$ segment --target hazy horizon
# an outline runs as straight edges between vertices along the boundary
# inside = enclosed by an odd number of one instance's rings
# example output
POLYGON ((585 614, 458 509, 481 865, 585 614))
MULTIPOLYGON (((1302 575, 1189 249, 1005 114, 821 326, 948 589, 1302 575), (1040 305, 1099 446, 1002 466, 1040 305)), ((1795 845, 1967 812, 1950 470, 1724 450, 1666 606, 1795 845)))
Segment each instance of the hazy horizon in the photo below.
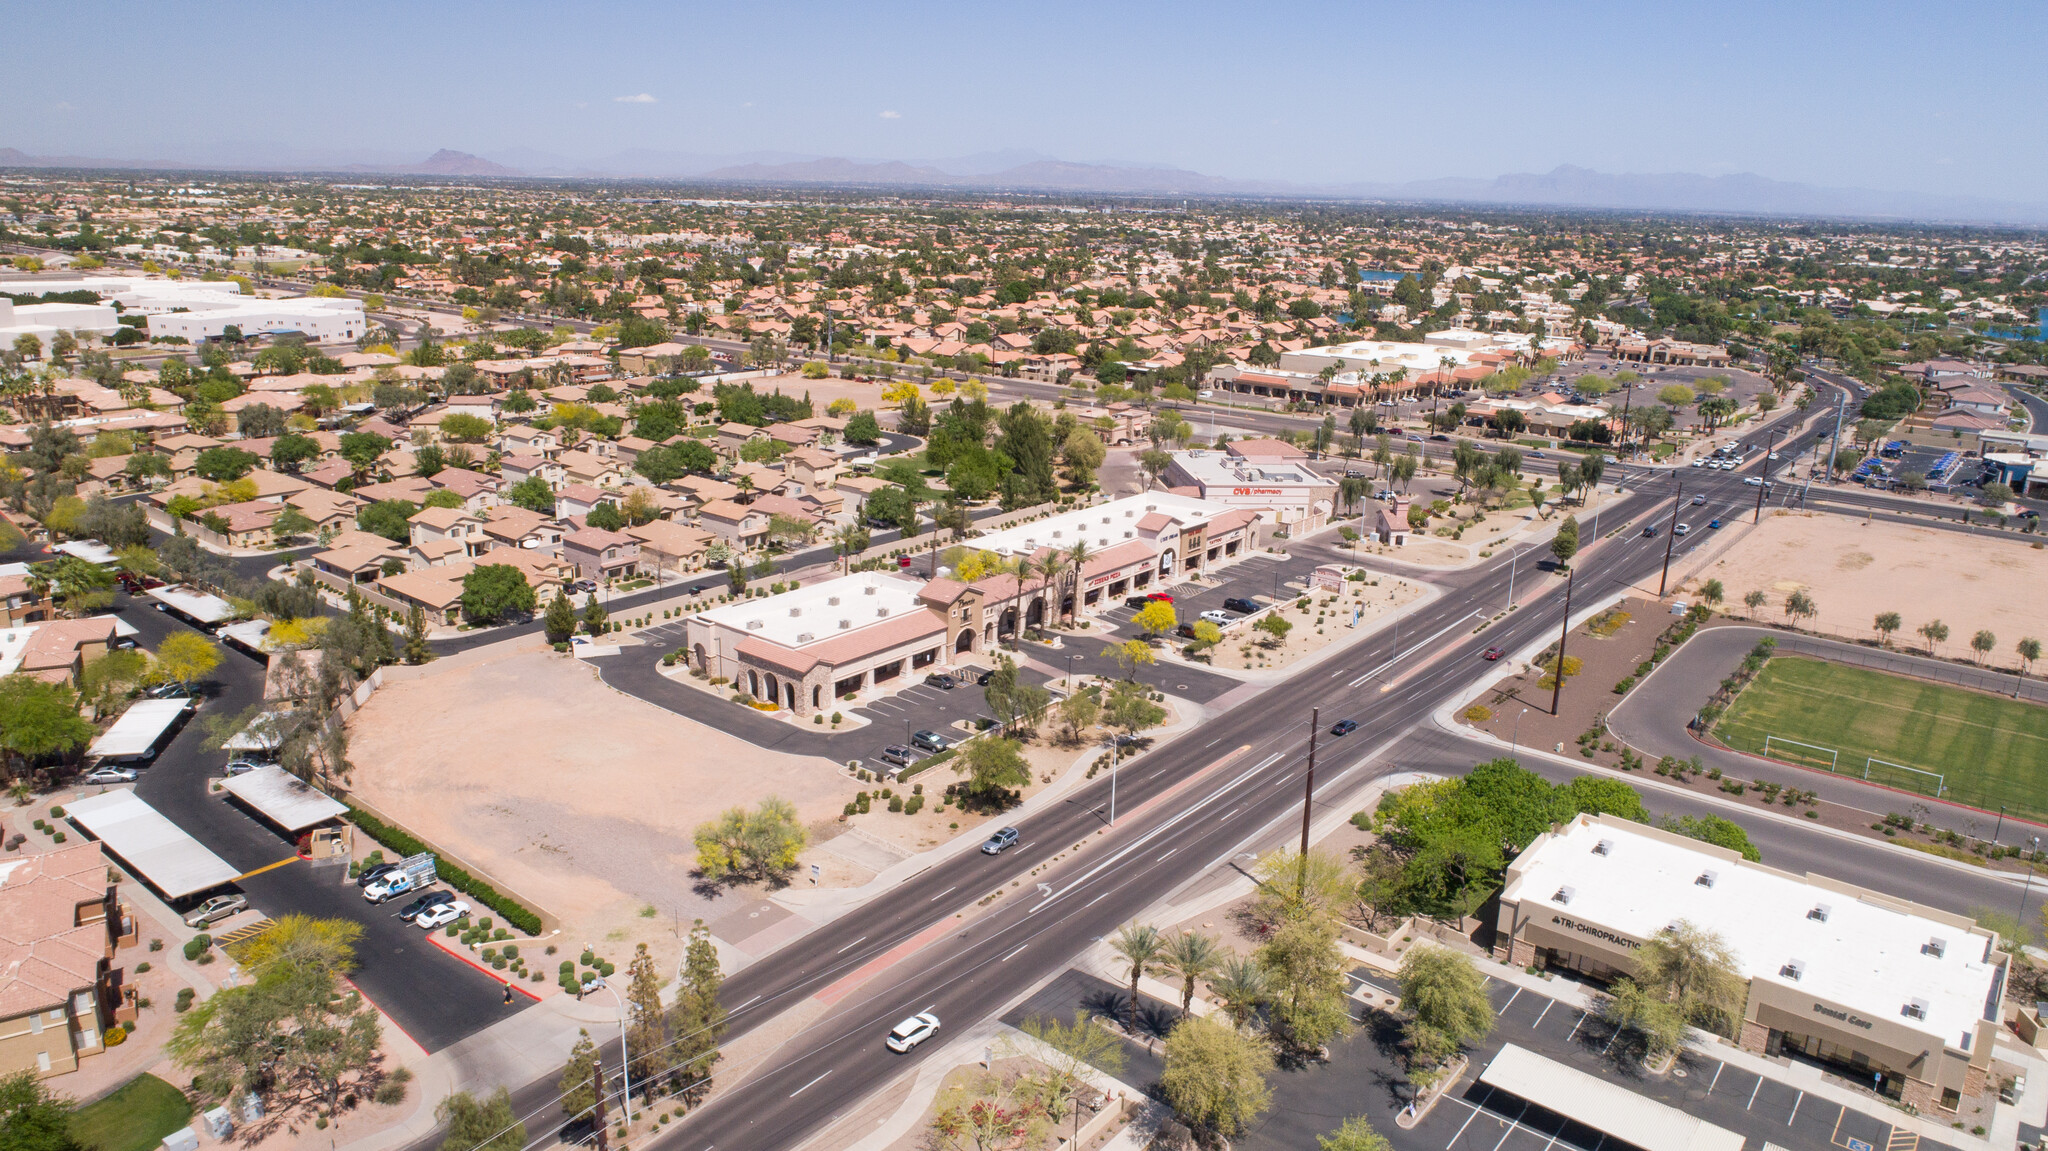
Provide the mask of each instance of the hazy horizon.
POLYGON ((730 7, 623 2, 574 12, 530 4, 356 5, 346 23, 278 18, 279 6, 238 2, 192 5, 35 6, 16 15, 17 42, 34 47, 0 82, 14 121, 0 142, 32 154, 223 164, 414 163, 445 147, 524 168, 589 165, 624 152, 931 161, 989 155, 1182 168, 1233 180, 1318 185, 1493 177, 1573 165, 1605 173, 1755 174, 1775 181, 2036 202, 2048 162, 2028 68, 2048 20, 2038 5, 1932 11, 1909 7, 1723 5, 1706 12, 1588 3, 1545 10, 1491 3, 1425 8, 1296 3, 1256 10, 1212 4, 1031 5, 993 11, 909 3, 832 7, 769 1, 730 7))

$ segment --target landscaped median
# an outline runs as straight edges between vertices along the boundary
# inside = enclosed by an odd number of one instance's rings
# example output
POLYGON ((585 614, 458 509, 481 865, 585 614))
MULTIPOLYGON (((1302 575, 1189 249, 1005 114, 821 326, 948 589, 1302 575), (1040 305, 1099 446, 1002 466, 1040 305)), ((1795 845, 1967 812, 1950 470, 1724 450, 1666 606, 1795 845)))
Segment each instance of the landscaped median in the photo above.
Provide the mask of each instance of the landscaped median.
MULTIPOLYGON (((436 874, 438 879, 458 891, 470 896, 504 917, 506 921, 530 935, 540 935, 544 928, 541 915, 502 893, 437 853, 436 874)), ((429 846, 402 829, 388 824, 354 804, 345 802, 349 810, 349 819, 360 829, 400 859, 432 850, 429 846)))

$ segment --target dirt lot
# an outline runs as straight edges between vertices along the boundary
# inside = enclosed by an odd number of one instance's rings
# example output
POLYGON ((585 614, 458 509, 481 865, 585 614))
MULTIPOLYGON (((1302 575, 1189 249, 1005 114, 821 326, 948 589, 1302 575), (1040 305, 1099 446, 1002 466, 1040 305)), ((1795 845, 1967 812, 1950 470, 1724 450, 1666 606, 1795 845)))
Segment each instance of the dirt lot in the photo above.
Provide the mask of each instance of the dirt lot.
POLYGON ((1233 627, 1210 653, 1214 667, 1231 670, 1280 669, 1339 640, 1357 636, 1360 631, 1348 625, 1354 611, 1358 611, 1360 629, 1422 596, 1423 585, 1389 575, 1369 572, 1366 581, 1347 582, 1342 596, 1318 590, 1287 601, 1280 614, 1292 626, 1284 641, 1269 647, 1270 636, 1243 622, 1233 627), (1305 598, 1311 606, 1299 607, 1305 598))
POLYGON ((1893 643, 1924 652, 1927 644, 1916 632, 1921 625, 1938 618, 1951 629, 1940 655, 1969 656, 1969 637, 1986 628, 1998 638, 1989 661, 2000 668, 2016 665, 2013 645, 2024 636, 2046 637, 2037 605, 2048 599, 2048 556, 2008 537, 1979 536, 1915 526, 1864 522, 1841 516, 1782 512, 1770 517, 1687 585, 1692 592, 1706 579, 1720 579, 1724 586, 1724 609, 1735 615, 1749 614, 1742 600, 1752 590, 1762 590, 1768 598, 1757 614, 1782 622, 1786 596, 1803 587, 1819 609, 1817 617, 1800 623, 1803 629, 1863 639, 1873 637, 1872 618, 1884 611, 1899 611, 1904 623, 1893 643))
POLYGON ((355 785, 365 799, 424 837, 472 862, 563 919, 563 932, 587 940, 637 941, 643 927, 666 938, 675 919, 712 918, 724 910, 692 890, 694 827, 730 806, 751 805, 771 792, 795 804, 815 833, 830 827, 854 789, 845 775, 828 760, 769 752, 612 690, 582 662, 553 654, 537 640, 440 660, 390 680, 350 722, 355 785))

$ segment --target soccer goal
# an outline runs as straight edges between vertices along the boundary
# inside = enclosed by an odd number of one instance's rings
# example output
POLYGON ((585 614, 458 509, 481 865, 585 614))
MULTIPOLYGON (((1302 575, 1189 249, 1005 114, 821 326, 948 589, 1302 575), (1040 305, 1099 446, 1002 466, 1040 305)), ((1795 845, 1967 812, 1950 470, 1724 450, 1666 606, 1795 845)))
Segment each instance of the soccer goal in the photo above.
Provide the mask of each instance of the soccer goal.
POLYGON ((1773 743, 1778 744, 1780 748, 1793 747, 1806 749, 1819 755, 1812 755, 1796 751, 1782 753, 1779 757, 1801 761, 1813 760, 1825 755, 1828 770, 1833 772, 1838 770, 1839 750, 1767 734, 1763 740, 1762 754, 1766 757, 1772 757, 1773 743))
MULTIPOLYGON (((1866 781, 1872 780, 1874 767, 1880 766, 1911 774, 1902 780, 1907 789, 1942 798, 1946 793, 1944 773, 1930 771, 1872 757, 1867 757, 1864 777, 1866 781), (1935 789, 1931 794, 1925 791, 1926 780, 1932 780, 1935 789)), ((1880 773, 1876 782, 1887 782, 1880 773)))

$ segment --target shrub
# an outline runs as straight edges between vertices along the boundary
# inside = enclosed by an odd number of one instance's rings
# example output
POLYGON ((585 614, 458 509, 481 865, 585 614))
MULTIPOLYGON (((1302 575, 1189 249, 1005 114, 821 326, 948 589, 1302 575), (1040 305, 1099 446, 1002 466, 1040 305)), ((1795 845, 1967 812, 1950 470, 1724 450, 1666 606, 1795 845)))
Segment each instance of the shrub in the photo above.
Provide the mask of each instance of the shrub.
POLYGON ((53 843, 66 843, 67 837, 64 832, 59 831, 54 834, 53 839, 53 843))
POLYGON ((201 933, 185 943, 183 949, 184 958, 188 961, 195 961, 212 946, 211 936, 201 933))
POLYGON ((137 974, 142 974, 146 973, 152 969, 152 965, 147 960, 136 964, 134 969, 137 974))
POLYGON ((128 1033, 127 1028, 117 1027, 107 1032, 103 1037, 104 1045, 108 1047, 118 1046, 126 1041, 128 1033))
POLYGON ((195 990, 189 987, 180 989, 175 998, 173 1006, 175 1012, 183 1013, 189 1010, 195 1000, 195 990))
POLYGON ((51 809, 51 816, 54 818, 63 818, 65 815, 65 809, 61 806, 53 806, 51 809))
POLYGON ((1493 714, 1489 708, 1479 704, 1474 704, 1466 709, 1463 714, 1463 718, 1472 723, 1484 723, 1491 719, 1493 714))
POLYGON ((904 803, 903 810, 905 814, 914 815, 920 811, 924 803, 924 796, 920 794, 914 794, 904 803))
POLYGON ((905 805, 902 797, 891 797, 889 801, 889 811, 893 813, 899 813, 903 811, 905 805))

